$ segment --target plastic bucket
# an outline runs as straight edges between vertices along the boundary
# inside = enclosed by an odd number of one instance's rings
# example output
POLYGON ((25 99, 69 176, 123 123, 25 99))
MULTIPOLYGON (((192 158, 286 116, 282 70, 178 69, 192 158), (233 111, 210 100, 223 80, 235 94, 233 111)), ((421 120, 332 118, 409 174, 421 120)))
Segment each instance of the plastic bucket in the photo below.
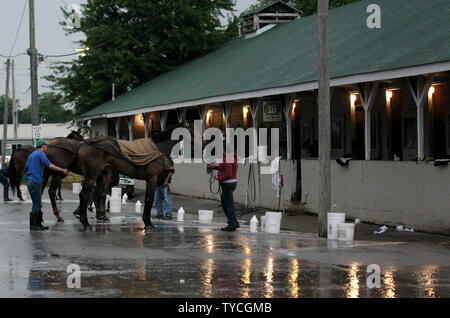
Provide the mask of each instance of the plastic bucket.
POLYGON ((20 185, 20 190, 22 194, 23 199, 26 200, 27 200, 28 193, 28 189, 26 185, 20 185))
POLYGON ((280 228, 282 216, 282 212, 266 212, 265 219, 265 232, 270 233, 278 233, 280 232, 280 228))
POLYGON ((81 183, 73 183, 72 186, 72 192, 75 194, 79 194, 81 191, 81 183))
POLYGON ((111 198, 116 198, 121 199, 122 188, 118 187, 113 187, 111 191, 111 198))
POLYGON ((261 230, 264 231, 265 231, 265 216, 261 216, 261 230))
POLYGON ((120 213, 121 211, 121 199, 119 198, 111 198, 110 201, 110 212, 113 213, 120 213))
POLYGON ((199 222, 203 224, 208 224, 212 223, 213 217, 213 210, 199 210, 199 222))
POLYGON ((344 223, 345 221, 345 213, 328 213, 327 218, 328 216, 327 235, 328 239, 335 240, 338 238, 337 235, 337 225, 340 223, 344 223))
POLYGON ((355 224, 353 223, 339 223, 337 226, 337 236, 339 241, 346 241, 346 242, 355 240, 354 239, 354 230, 355 224))

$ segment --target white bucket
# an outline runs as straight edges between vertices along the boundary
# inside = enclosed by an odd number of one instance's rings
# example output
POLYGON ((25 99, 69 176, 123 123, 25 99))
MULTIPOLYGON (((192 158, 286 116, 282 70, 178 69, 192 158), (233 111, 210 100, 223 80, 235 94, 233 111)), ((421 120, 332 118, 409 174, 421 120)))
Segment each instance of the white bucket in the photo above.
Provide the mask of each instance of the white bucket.
POLYGON ((72 186, 72 192, 75 194, 79 194, 81 191, 81 183, 73 183, 72 186))
POLYGON ((121 199, 115 198, 111 198, 110 201, 110 212, 113 213, 120 213, 121 211, 121 199))
POLYGON ((22 194, 23 199, 26 200, 27 200, 28 193, 28 189, 26 185, 20 185, 20 190, 22 194))
POLYGON ((280 228, 282 216, 282 212, 266 212, 265 219, 265 231, 268 233, 278 233, 280 232, 280 228))
POLYGON ((346 241, 346 242, 355 240, 354 239, 354 230, 355 224, 353 223, 339 223, 337 226, 337 236, 339 241, 346 241))
POLYGON ((212 223, 213 217, 213 210, 199 210, 199 222, 205 224, 207 224, 212 223))
POLYGON ((327 235, 328 239, 332 240, 336 240, 338 238, 337 235, 337 227, 338 223, 344 223, 345 221, 345 213, 328 213, 327 217, 328 219, 327 231, 327 235))
POLYGON ((111 194, 111 198, 117 198, 121 199, 122 188, 118 187, 113 187, 115 188, 112 188, 111 194))

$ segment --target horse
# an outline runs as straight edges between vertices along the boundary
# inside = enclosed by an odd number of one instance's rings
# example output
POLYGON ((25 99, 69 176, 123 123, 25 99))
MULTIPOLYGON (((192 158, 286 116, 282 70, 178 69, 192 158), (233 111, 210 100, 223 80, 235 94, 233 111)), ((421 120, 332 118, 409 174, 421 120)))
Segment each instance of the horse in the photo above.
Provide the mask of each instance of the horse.
MULTIPOLYGON (((142 217, 145 226, 144 230, 150 230, 154 228, 150 216, 154 198, 155 189, 161 176, 170 168, 169 153, 165 150, 160 157, 145 165, 139 166, 117 157, 92 145, 84 143, 78 151, 78 162, 85 180, 80 195, 80 221, 85 229, 92 229, 87 219, 87 204, 88 196, 95 182, 97 183, 96 200, 95 202, 96 210, 106 218, 105 209, 106 187, 108 185, 112 170, 132 178, 146 181, 146 190, 144 211, 142 217)), ((170 144, 170 150, 178 141, 167 140, 171 135, 171 131, 176 128, 183 126, 189 129, 189 124, 186 120, 180 124, 172 127, 161 133, 159 137, 155 135, 156 140, 159 141, 159 147, 165 146, 170 144)))
MULTIPOLYGON (((58 148, 51 145, 60 140, 65 140, 74 149, 78 149, 84 139, 78 132, 73 131, 66 137, 61 137, 52 139, 47 147, 46 154, 48 158, 52 163, 76 173, 80 174, 80 170, 76 164, 76 159, 77 151, 73 152, 67 149, 58 148)), ((19 199, 23 200, 20 189, 20 182, 25 171, 25 168, 29 155, 36 149, 31 146, 24 146, 14 151, 9 164, 8 177, 12 186, 12 187, 16 189, 19 199)), ((58 222, 64 222, 64 219, 60 215, 59 211, 56 204, 56 193, 61 183, 62 176, 58 173, 45 168, 41 190, 43 192, 50 176, 52 177, 48 192, 51 202, 54 214, 58 222)))

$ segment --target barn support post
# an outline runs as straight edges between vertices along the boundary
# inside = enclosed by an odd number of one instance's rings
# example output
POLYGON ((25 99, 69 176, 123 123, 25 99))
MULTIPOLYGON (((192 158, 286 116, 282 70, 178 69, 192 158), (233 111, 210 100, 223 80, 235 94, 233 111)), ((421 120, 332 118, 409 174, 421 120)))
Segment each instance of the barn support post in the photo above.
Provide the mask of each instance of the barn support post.
POLYGON ((149 135, 148 129, 148 125, 150 118, 150 114, 148 113, 143 113, 144 123, 144 135, 145 139, 148 139, 149 135))
POLYGON ((293 106, 294 101, 295 103, 296 93, 290 93, 292 94, 288 94, 284 95, 284 98, 283 111, 286 123, 286 127, 287 147, 287 160, 291 160, 292 158, 292 123, 291 119, 293 106))
POLYGON ((407 82, 411 92, 416 105, 417 113, 417 148, 418 152, 417 156, 417 160, 423 160, 425 156, 424 143, 424 109, 425 101, 428 95, 428 92, 432 84, 435 75, 431 75, 425 79, 419 76, 415 78, 411 77, 407 77, 407 82), (414 79, 416 79, 416 85, 414 85, 414 79))
POLYGON ((230 128, 231 124, 230 125, 231 119, 231 115, 233 103, 229 101, 225 101, 227 102, 222 102, 221 105, 225 119, 226 128, 230 128))
POLYGON ((168 116, 168 110, 163 110, 158 112, 159 117, 161 126, 161 131, 163 131, 165 130, 168 116))
POLYGON ((374 81, 376 82, 362 83, 357 85, 359 93, 363 106, 365 114, 365 160, 371 160, 371 113, 374 103, 375 99, 380 83, 379 81, 374 81))
POLYGON ((115 117, 114 120, 114 125, 116 134, 116 138, 119 139, 120 139, 120 129, 121 117, 115 117))
POLYGON ((129 136, 129 141, 132 141, 134 137, 133 131, 134 129, 134 123, 135 115, 130 115, 128 116, 127 117, 128 124, 129 136))
POLYGON ((263 98, 253 98, 249 100, 250 108, 250 110, 252 117, 254 131, 253 138, 253 154, 257 159, 258 151, 257 153, 258 141, 258 137, 260 124, 259 117, 263 102, 263 98))
POLYGON ((184 107, 182 108, 178 108, 176 109, 177 113, 178 122, 180 123, 184 120, 186 119, 187 109, 188 108, 184 107))

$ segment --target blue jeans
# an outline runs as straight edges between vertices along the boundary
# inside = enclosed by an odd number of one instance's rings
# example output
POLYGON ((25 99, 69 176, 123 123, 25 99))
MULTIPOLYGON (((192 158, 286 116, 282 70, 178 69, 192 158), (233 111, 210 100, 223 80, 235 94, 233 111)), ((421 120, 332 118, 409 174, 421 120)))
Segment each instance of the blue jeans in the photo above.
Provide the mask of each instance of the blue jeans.
POLYGON ((236 216, 233 193, 237 186, 237 182, 227 183, 222 183, 221 181, 220 185, 221 191, 221 204, 228 221, 228 226, 235 228, 239 226, 236 216))
POLYGON ((154 199, 157 211, 158 216, 162 217, 164 216, 168 217, 172 217, 172 201, 170 189, 170 184, 166 186, 165 187, 161 186, 156 187, 155 193, 155 197, 154 199))
POLYGON ((2 183, 4 190, 5 191, 9 191, 9 183, 7 177, 2 174, 0 174, 0 183, 2 183))
POLYGON ((41 193, 41 184, 35 183, 31 181, 27 181, 27 187, 32 200, 32 213, 36 213, 40 212, 42 208, 41 193))

